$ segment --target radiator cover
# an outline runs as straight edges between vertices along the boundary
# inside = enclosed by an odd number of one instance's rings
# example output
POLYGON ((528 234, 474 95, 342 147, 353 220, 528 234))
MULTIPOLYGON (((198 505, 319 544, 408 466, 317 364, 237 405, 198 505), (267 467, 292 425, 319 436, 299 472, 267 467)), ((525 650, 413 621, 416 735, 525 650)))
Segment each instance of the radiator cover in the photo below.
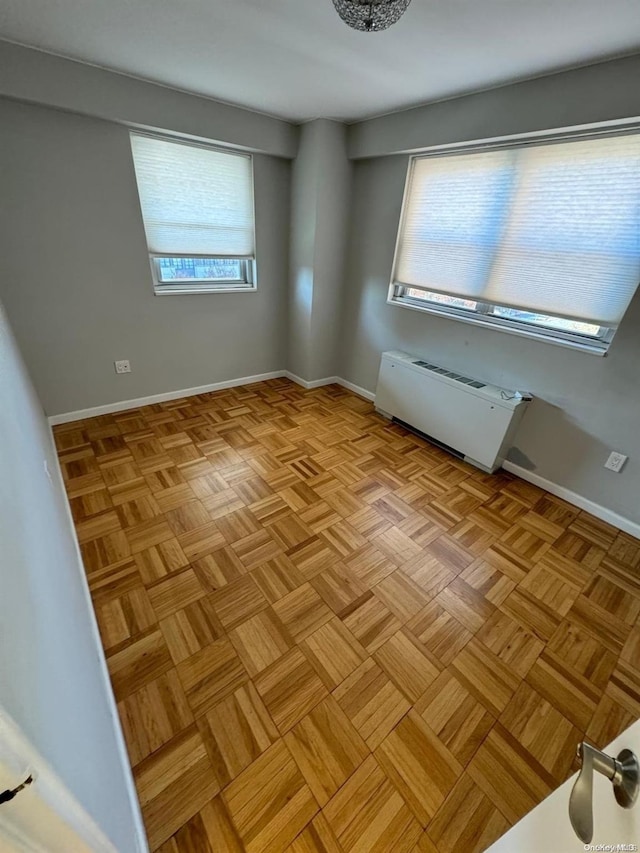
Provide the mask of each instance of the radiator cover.
POLYGON ((381 414, 404 422, 430 438, 459 452, 466 461, 488 472, 493 472, 500 467, 529 401, 530 397, 464 376, 414 356, 401 352, 383 352, 375 400, 375 407, 381 414))

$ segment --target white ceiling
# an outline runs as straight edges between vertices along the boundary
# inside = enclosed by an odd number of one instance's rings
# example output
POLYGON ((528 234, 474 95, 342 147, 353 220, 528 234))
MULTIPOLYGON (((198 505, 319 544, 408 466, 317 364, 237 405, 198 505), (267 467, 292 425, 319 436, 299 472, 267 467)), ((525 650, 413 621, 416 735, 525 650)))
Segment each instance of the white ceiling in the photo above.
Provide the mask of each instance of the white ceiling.
POLYGON ((385 32, 368 34, 352 30, 342 23, 329 0, 2 0, 0 11, 0 37, 297 121, 323 116, 350 121, 581 64, 640 49, 640 6, 638 0, 413 0, 401 22, 385 32))

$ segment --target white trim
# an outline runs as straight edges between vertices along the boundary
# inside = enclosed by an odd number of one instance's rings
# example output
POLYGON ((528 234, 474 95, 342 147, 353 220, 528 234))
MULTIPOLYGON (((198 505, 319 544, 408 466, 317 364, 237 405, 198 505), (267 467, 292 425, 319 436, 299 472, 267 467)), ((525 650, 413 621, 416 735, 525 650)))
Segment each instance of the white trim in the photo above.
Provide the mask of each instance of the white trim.
POLYGON ((281 375, 286 378, 287 378, 306 389, 312 389, 336 383, 339 381, 337 377, 326 377, 321 379, 308 381, 289 371, 284 370, 281 375))
MULTIPOLYGON (((390 282, 386 303, 389 305, 428 314, 449 320, 457 321, 482 327, 486 329, 527 338, 538 342, 550 344, 605 358, 607 354, 611 339, 604 340, 605 348, 594 339, 594 343, 563 337, 554 334, 552 329, 549 334, 542 333, 541 327, 536 328, 532 325, 530 329, 517 325, 517 321, 503 320, 479 313, 463 313, 464 309, 452 309, 441 308, 431 305, 422 305, 412 304, 401 297, 394 295, 397 287, 411 287, 407 285, 400 285, 390 282)), ((610 334, 616 331, 612 329, 610 334)))
POLYGON ((126 793, 129 800, 136 834, 135 841, 138 853, 149 853, 147 838, 128 752, 121 725, 98 624, 86 574, 69 501, 66 497, 66 489, 53 434, 50 423, 49 427, 54 463, 51 473, 55 486, 65 498, 63 502, 69 530, 73 541, 79 575, 86 607, 90 619, 92 639, 96 654, 101 677, 105 687, 105 694, 114 730, 118 755, 123 771, 126 793))
POLYGON ((284 371, 282 375, 307 389, 311 389, 332 384, 337 384, 358 395, 369 401, 375 400, 375 394, 338 376, 332 376, 317 380, 308 381, 288 371, 284 371))
POLYGON ((303 380, 298 380, 284 371, 271 371, 271 372, 229 380, 191 388, 171 391, 145 397, 120 401, 99 406, 48 416, 49 425, 57 425, 93 417, 104 414, 109 414, 126 410, 214 391, 255 383, 285 376, 304 385, 303 380))
POLYGON ((352 383, 342 378, 336 377, 335 382, 355 394, 369 401, 375 401, 375 393, 369 391, 362 387, 352 383))
POLYGON ((51 426, 77 421, 102 415, 125 411, 131 409, 224 389, 246 385, 278 378, 287 378, 306 389, 311 389, 332 384, 337 384, 370 401, 375 400, 375 394, 340 377, 334 376, 316 380, 308 381, 286 370, 281 370, 223 381, 206 385, 121 401, 94 407, 48 416, 48 421, 51 426))
POLYGON ((636 538, 640 539, 640 524, 618 514, 563 486, 525 469, 514 463, 506 461, 502 465, 503 469, 539 487, 587 512, 636 538))

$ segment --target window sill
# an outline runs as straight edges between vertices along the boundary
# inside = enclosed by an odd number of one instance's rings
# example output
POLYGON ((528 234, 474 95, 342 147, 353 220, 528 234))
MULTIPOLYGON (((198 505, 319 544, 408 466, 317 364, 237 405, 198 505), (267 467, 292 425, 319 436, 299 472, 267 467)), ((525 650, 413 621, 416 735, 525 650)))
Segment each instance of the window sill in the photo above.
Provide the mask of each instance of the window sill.
POLYGON ((154 295, 159 296, 201 295, 205 294, 236 293, 254 293, 258 290, 256 286, 216 287, 166 287, 154 287, 154 295))
POLYGON ((409 301, 389 296, 386 304, 440 317, 446 319, 457 321, 516 336, 528 338, 536 341, 574 350, 592 355, 603 357, 607 355, 609 342, 600 344, 596 342, 572 340, 546 333, 542 330, 525 328, 510 321, 506 321, 484 315, 476 315, 464 316, 461 312, 453 311, 438 307, 417 305, 409 301))

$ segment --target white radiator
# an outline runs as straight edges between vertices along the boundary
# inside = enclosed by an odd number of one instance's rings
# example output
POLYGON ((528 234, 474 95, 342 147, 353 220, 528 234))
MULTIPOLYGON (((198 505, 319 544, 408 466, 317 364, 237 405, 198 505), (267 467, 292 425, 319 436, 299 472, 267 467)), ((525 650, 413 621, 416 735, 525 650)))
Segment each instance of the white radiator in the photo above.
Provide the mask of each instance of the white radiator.
POLYGON ((459 374, 405 353, 395 351, 383 353, 374 405, 381 414, 406 424, 456 452, 468 462, 488 472, 493 472, 500 467, 530 398, 518 392, 499 388, 459 374))

